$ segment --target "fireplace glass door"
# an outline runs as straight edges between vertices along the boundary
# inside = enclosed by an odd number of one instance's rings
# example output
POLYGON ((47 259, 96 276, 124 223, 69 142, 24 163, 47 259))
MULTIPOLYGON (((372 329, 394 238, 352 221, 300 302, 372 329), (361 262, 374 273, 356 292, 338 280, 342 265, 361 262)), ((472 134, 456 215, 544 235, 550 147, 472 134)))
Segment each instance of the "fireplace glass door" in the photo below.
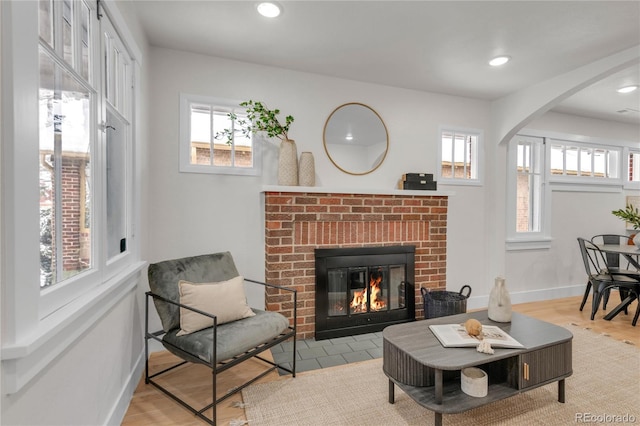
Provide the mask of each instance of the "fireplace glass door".
POLYGON ((414 257, 415 250, 414 246, 394 246, 392 247, 325 249, 316 249, 316 339, 326 338, 382 330, 386 325, 413 320, 415 316, 414 308, 415 304, 414 287, 412 283, 415 277, 414 257))
POLYGON ((404 290, 406 278, 405 265, 386 265, 381 266, 338 268, 328 270, 328 316, 352 315, 366 313, 386 311, 405 308, 404 290))

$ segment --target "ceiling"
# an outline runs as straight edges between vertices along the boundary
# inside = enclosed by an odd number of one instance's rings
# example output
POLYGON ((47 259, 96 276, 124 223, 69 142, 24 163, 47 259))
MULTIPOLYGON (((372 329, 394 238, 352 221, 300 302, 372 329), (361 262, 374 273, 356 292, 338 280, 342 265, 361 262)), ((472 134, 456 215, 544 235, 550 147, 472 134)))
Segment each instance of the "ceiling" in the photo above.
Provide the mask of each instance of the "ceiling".
MULTIPOLYGON (((151 45, 330 76, 403 88, 489 100, 493 100, 626 49, 640 46, 640 1, 497 1, 279 1, 284 11, 278 18, 268 19, 257 14, 255 1, 136 0, 134 7, 151 45), (489 67, 488 60, 500 54, 511 55, 512 61, 498 68, 489 67)), ((640 65, 636 64, 583 90, 556 107, 555 111, 640 125, 640 90, 624 95, 614 91, 621 86, 640 83, 640 65)))

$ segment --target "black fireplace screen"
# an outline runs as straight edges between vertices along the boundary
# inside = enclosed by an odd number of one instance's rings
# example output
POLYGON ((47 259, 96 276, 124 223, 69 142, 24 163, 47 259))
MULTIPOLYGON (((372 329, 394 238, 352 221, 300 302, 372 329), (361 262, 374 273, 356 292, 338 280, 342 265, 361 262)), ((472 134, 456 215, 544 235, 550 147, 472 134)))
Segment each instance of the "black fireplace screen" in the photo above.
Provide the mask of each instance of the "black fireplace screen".
POLYGON ((381 265, 366 267, 336 268, 328 270, 328 316, 343 316, 405 308, 404 288, 406 281, 406 265, 381 265))
POLYGON ((388 325, 415 319, 414 300, 415 246, 394 246, 388 247, 329 249, 316 249, 316 339, 359 334, 381 330, 388 325))

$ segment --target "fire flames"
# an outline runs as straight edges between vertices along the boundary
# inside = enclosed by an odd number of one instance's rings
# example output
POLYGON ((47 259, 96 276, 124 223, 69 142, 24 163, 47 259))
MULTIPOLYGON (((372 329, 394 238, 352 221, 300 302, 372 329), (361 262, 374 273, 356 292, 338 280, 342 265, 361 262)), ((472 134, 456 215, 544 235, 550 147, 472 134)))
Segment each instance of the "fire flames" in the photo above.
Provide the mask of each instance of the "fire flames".
POLYGON ((381 292, 380 283, 382 279, 381 276, 377 278, 371 278, 369 285, 369 297, 366 289, 355 293, 350 305, 354 312, 367 312, 367 304, 370 295, 370 300, 369 304, 371 311, 377 311, 386 308, 386 301, 379 297, 381 292))

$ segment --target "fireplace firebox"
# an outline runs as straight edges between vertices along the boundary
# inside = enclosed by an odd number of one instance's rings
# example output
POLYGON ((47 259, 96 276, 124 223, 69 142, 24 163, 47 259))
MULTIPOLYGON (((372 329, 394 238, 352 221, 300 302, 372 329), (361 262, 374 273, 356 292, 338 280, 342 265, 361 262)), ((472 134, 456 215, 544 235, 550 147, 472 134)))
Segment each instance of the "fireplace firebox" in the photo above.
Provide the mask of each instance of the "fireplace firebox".
POLYGON ((315 339, 318 340, 379 331, 390 325, 415 320, 415 245, 399 246, 315 249, 316 297, 315 339))

